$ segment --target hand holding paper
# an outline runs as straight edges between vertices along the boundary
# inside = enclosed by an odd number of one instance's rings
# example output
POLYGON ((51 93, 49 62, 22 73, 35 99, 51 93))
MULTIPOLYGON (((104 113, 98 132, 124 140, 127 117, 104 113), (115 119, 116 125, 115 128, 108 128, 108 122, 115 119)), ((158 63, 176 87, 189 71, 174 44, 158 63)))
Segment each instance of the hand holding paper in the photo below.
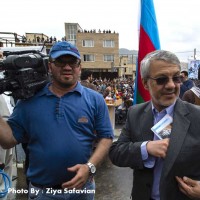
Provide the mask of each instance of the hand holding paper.
POLYGON ((168 148, 169 144, 169 140, 168 138, 166 139, 151 141, 148 142, 146 148, 147 146, 147 152, 151 155, 156 157, 165 158, 168 148))
POLYGON ((172 117, 168 114, 166 114, 162 119, 151 128, 152 131, 156 134, 159 139, 162 139, 169 138, 171 133, 171 124, 173 121, 172 117))

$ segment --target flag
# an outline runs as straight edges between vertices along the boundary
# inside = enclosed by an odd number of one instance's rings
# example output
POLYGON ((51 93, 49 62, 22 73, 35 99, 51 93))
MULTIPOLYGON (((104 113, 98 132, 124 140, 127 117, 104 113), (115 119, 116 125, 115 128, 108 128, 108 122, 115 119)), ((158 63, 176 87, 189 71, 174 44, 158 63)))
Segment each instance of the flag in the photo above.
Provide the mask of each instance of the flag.
POLYGON ((144 102, 150 100, 150 95, 148 91, 143 87, 140 72, 140 63, 143 58, 149 53, 155 50, 160 49, 160 44, 156 17, 154 7, 153 0, 141 0, 141 8, 140 23, 139 44, 139 48, 137 61, 136 74, 135 84, 134 99, 134 104, 136 104, 144 102))

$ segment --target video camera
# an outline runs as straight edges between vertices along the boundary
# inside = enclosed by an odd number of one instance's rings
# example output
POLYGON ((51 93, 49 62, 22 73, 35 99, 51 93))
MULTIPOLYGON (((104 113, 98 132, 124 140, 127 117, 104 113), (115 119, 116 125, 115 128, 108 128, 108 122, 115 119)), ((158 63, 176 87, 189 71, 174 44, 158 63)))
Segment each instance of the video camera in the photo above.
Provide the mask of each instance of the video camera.
POLYGON ((26 99, 33 96, 37 91, 44 87, 49 80, 48 73, 48 56, 47 56, 40 52, 35 50, 31 50, 27 51, 7 52, 3 54, 7 57, 1 61, 0 62, 0 71, 4 70, 4 77, 0 79, 0 94, 4 93, 6 91, 10 92, 9 96, 12 96, 15 100, 20 99, 26 99))

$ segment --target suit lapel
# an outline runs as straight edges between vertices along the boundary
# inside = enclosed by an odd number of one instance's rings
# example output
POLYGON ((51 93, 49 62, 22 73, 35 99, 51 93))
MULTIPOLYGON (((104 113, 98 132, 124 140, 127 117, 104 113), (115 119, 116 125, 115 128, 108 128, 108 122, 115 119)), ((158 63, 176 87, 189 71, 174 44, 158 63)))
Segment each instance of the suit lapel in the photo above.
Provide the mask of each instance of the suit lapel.
POLYGON ((161 177, 166 176, 172 167, 179 153, 189 128, 190 122, 185 116, 189 113, 187 109, 181 100, 177 100, 177 102, 174 109, 174 114, 173 118, 172 131, 170 136, 170 140, 167 154, 165 158, 161 177))
POLYGON ((154 135, 152 131, 151 132, 151 128, 153 125, 153 117, 151 103, 149 103, 149 104, 144 111, 141 118, 141 122, 140 123, 142 128, 141 129, 143 140, 144 141, 153 140, 154 135))

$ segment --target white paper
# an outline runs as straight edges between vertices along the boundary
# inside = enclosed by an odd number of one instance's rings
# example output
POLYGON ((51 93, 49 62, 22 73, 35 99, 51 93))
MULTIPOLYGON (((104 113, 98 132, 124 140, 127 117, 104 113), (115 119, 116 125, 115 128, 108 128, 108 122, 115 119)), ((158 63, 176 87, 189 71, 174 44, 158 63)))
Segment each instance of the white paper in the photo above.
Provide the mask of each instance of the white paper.
POLYGON ((158 137, 160 139, 168 138, 170 136, 171 132, 171 128, 170 124, 173 122, 173 118, 168 114, 166 114, 159 122, 154 125, 151 129, 158 137))

